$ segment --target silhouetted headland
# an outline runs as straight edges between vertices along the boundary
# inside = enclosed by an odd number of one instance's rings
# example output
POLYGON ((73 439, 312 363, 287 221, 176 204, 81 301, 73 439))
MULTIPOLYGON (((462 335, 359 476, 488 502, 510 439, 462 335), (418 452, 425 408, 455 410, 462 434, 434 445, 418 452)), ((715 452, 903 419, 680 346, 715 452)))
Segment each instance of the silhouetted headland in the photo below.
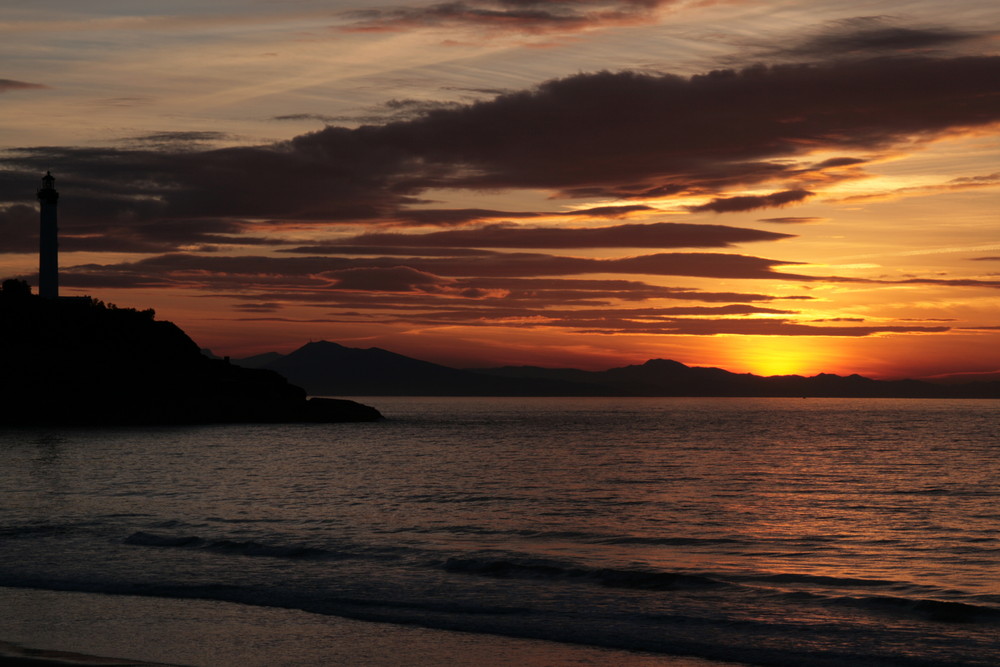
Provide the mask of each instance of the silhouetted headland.
POLYGON ((155 320, 154 311, 119 308, 88 298, 43 299, 31 293, 26 283, 7 279, 0 290, 0 356, 4 373, 0 389, 0 424, 174 424, 256 422, 333 422, 372 421, 382 418, 376 409, 348 400, 308 398, 306 392, 271 370, 245 368, 217 359, 208 359, 185 333, 171 322, 155 320))
POLYGON ((718 368, 692 367, 673 360, 654 359, 641 364, 600 371, 543 368, 530 366, 473 369, 456 369, 415 359, 377 348, 359 349, 324 341, 310 343, 286 355, 268 354, 232 362, 250 367, 273 369, 313 394, 340 395, 506 396, 632 396, 910 398, 1000 398, 1000 381, 974 382, 947 385, 918 380, 881 381, 857 375, 842 376, 825 373, 810 377, 794 375, 766 377, 734 373, 718 368))

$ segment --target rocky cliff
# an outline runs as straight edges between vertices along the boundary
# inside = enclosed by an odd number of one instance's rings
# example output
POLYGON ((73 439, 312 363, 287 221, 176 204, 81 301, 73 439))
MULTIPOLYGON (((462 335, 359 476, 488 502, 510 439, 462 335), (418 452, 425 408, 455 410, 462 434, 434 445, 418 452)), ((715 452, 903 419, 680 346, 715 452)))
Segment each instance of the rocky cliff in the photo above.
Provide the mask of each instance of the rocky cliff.
POLYGON ((174 323, 156 320, 152 310, 141 311, 113 307, 88 298, 48 300, 32 295, 23 282, 5 281, 0 296, 0 424, 174 424, 232 422, 321 422, 372 421, 382 417, 375 409, 349 400, 307 399, 306 392, 272 371, 244 368, 202 355, 197 345, 174 323))

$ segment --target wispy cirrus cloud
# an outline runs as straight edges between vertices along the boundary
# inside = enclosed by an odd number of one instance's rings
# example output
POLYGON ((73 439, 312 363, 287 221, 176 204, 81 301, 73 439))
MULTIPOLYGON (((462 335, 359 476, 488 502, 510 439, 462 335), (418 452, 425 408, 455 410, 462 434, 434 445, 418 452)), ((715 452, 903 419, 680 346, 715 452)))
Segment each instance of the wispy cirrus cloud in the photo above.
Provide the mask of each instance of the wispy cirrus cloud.
POLYGON ((898 188, 848 196, 836 199, 836 201, 849 203, 854 202, 875 201, 918 196, 928 196, 948 192, 955 192, 987 188, 995 188, 1000 187, 1000 171, 992 174, 954 178, 943 183, 931 184, 898 188))

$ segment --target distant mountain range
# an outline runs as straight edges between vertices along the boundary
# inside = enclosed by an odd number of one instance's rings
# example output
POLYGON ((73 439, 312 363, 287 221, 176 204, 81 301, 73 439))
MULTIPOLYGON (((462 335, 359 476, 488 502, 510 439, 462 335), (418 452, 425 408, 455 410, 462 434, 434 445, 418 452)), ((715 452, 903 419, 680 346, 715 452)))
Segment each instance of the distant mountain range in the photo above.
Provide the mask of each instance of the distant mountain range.
POLYGON ((309 343, 287 355, 269 353, 231 362, 247 367, 273 369, 314 396, 339 396, 412 395, 417 396, 701 396, 965 398, 1000 398, 1000 381, 986 381, 947 385, 917 380, 879 381, 857 375, 841 376, 829 374, 806 377, 796 375, 767 377, 734 373, 718 368, 690 367, 675 361, 654 358, 642 364, 600 371, 553 369, 529 366, 474 369, 457 369, 408 357, 378 348, 352 348, 325 341, 309 343))

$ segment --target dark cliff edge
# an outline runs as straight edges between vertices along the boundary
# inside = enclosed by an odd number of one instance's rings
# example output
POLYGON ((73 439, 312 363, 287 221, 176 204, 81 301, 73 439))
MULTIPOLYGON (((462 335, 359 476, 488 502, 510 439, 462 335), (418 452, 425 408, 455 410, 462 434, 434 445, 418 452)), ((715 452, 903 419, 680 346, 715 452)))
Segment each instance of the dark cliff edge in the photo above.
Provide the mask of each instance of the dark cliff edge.
POLYGON ((109 306, 88 298, 45 300, 31 294, 22 282, 5 281, 0 298, 0 425, 56 424, 77 425, 105 425, 310 422, 321 423, 372 421, 383 418, 377 409, 348 400, 307 397, 307 393, 274 371, 244 368, 202 355, 197 345, 174 323, 155 320, 153 310, 139 311, 109 306))

